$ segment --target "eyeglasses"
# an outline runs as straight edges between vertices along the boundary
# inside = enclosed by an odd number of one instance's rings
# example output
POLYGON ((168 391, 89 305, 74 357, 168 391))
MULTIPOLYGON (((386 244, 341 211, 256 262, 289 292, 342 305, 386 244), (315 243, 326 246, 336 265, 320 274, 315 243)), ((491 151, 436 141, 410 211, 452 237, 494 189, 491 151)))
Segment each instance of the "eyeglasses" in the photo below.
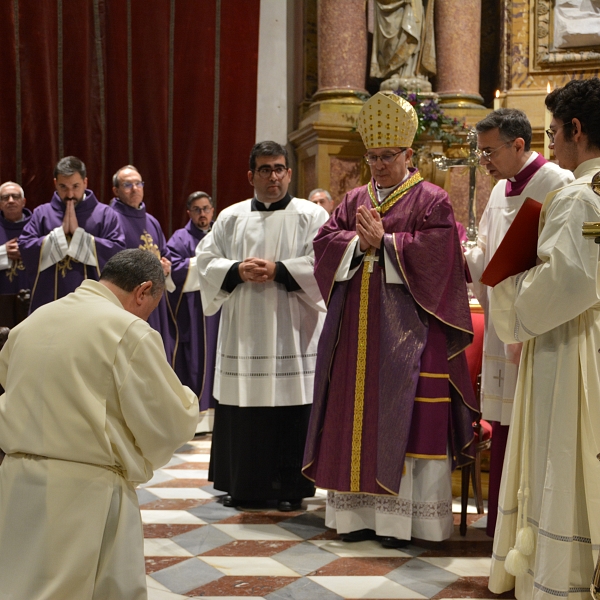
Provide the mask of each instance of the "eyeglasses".
POLYGON ((564 123, 556 128, 556 130, 548 129, 545 132, 549 139, 549 143, 553 144, 555 140, 555 136, 559 129, 560 129, 567 126, 571 126, 573 122, 567 122, 569 123, 564 123))
POLYGON ((22 195, 19 193, 7 193, 9 194, 4 194, 0 196, 0 202, 4 203, 5 202, 6 202, 11 198, 15 199, 13 200, 18 200, 22 199, 22 195))
POLYGON ((121 183, 121 186, 126 190, 131 190, 135 187, 143 188, 144 186, 144 181, 141 181, 137 182, 127 182, 121 183))
POLYGON ((385 153, 381 155, 366 154, 364 157, 366 163, 373 166, 376 165, 378 160, 381 160, 382 164, 386 165, 390 164, 394 161, 396 156, 405 152, 408 148, 402 148, 399 152, 393 153, 385 153))
POLYGON ((486 151, 481 150, 477 149, 476 152, 477 155, 480 160, 483 159, 487 161, 489 161, 492 154, 493 154, 504 147, 508 146, 512 144, 514 140, 505 143, 498 147, 494 149, 486 151))
POLYGON ((274 172, 277 178, 281 179, 289 171, 286 167, 281 165, 277 165, 272 168, 268 166, 263 166, 255 170, 261 178, 266 179, 270 178, 272 173, 274 172))
POLYGON ((212 211, 213 207, 209 205, 210 206, 200 207, 193 207, 189 209, 189 212, 195 214, 203 213, 206 214, 212 211))

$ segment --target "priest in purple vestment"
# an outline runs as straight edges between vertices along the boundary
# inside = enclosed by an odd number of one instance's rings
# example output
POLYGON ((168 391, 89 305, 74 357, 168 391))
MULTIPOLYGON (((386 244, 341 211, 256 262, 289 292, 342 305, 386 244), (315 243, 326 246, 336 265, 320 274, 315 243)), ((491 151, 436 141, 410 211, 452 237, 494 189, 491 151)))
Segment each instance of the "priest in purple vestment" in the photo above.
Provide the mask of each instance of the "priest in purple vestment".
POLYGON ((445 191, 423 180, 417 170, 406 167, 418 121, 413 106, 395 94, 378 93, 365 104, 358 117, 358 127, 367 150, 366 159, 373 177, 368 185, 350 191, 315 238, 315 274, 329 311, 319 343, 313 406, 302 472, 320 487, 328 490, 325 524, 336 529, 345 542, 377 538, 385 547, 400 548, 413 537, 437 541, 448 538, 453 532, 451 469, 473 461, 473 424, 478 412, 463 350, 473 340, 463 258, 452 208, 445 191))
MULTIPOLYGON (((126 248, 137 248, 151 252, 161 261, 166 279, 166 288, 169 292, 174 290, 175 286, 170 275, 171 269, 171 257, 165 238, 158 220, 147 212, 143 201, 144 195, 144 183, 137 168, 131 165, 126 165, 118 170, 114 175, 112 180, 115 197, 111 200, 110 205, 117 217, 124 234, 126 248)), ((161 299, 158 306, 148 318, 148 324, 158 332, 162 338, 168 362, 172 365, 177 336, 177 330, 174 318, 165 293, 161 299)))
POLYGON ((114 212, 107 206, 99 202, 92 191, 87 188, 86 167, 81 160, 73 156, 66 156, 58 162, 54 171, 55 192, 50 202, 34 209, 32 217, 25 227, 18 241, 23 263, 32 281, 30 312, 42 305, 62 297, 73 291, 87 278, 98 280, 101 270, 110 257, 125 248, 124 236, 114 212))
POLYGON ((210 316, 205 316, 202 307, 195 251, 198 244, 211 229, 214 217, 215 206, 211 197, 203 191, 191 193, 186 202, 189 220, 185 227, 175 231, 167 243, 172 259, 172 278, 176 286, 175 292, 169 293, 169 301, 176 320, 179 334, 177 347, 175 351, 174 369, 181 381, 196 393, 200 400, 200 411, 205 411, 216 406, 212 395, 213 387, 216 349, 220 312, 210 316))
POLYGON ((8 180, 0 186, 0 325, 12 327, 22 320, 27 316, 28 304, 31 284, 22 261, 18 245, 18 239, 24 227, 30 220, 32 213, 25 207, 26 201, 23 188, 18 184, 8 180))

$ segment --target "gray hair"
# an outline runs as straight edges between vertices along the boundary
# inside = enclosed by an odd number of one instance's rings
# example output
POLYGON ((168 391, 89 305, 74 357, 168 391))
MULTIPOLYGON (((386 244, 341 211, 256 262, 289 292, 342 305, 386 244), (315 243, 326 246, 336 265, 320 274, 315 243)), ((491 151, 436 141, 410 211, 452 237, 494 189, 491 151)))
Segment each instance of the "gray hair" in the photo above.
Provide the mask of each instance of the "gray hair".
POLYGON ((121 171, 125 169, 129 169, 133 170, 139 174, 141 175, 136 167, 132 165, 125 165, 117 170, 115 174, 113 175, 112 180, 112 186, 118 188, 120 183, 118 177, 121 171))
POLYGON ((7 186, 12 185, 17 187, 20 191, 23 198, 25 198, 24 190, 23 189, 18 183, 10 181, 6 181, 0 185, 0 194, 1 194, 4 187, 7 186))
POLYGON ((151 295, 155 297, 164 291, 165 283, 165 278, 162 265, 158 258, 150 252, 139 249, 126 249, 116 254, 108 260, 102 271, 100 279, 110 282, 126 292, 131 292, 138 286, 148 281, 152 281, 151 295))
POLYGON ((211 197, 211 196, 206 193, 202 191, 196 191, 189 195, 186 201, 186 206, 188 210, 189 210, 193 202, 199 199, 203 198, 207 198, 212 208, 215 208, 215 203, 211 197))
POLYGON ((532 134, 532 130, 531 125, 525 113, 517 109, 507 108, 501 108, 494 111, 478 122, 475 126, 477 133, 483 133, 497 128, 502 139, 508 143, 518 138, 522 138, 525 142, 524 149, 527 153, 530 149, 532 134))
POLYGON ((74 156, 68 156, 59 160, 54 169, 54 178, 56 179, 60 174, 68 178, 76 173, 79 173, 83 180, 87 177, 87 172, 85 164, 78 158, 74 156))
POLYGON ((330 193, 327 190, 319 188, 316 188, 311 191, 308 197, 308 201, 312 201, 312 197, 318 193, 324 193, 329 201, 332 202, 332 198, 330 193))

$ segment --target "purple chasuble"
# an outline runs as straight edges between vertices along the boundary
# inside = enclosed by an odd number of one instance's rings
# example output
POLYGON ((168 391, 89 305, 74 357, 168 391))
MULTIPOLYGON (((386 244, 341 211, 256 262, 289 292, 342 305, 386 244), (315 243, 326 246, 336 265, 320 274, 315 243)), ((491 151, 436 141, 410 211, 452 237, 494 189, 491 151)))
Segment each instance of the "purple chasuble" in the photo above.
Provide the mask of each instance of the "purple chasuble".
POLYGON ((516 175, 514 177, 515 181, 513 182, 507 178, 506 182, 505 193, 507 197, 520 195, 523 191, 531 179, 535 174, 544 164, 548 162, 542 155, 538 155, 536 159, 529 164, 516 175))
POLYGON ((365 272, 364 262, 349 281, 335 282, 335 276, 348 245, 356 236, 356 212, 359 205, 372 208, 367 186, 351 190, 315 238, 315 274, 324 298, 328 301, 328 313, 319 344, 313 408, 305 452, 303 472, 320 487, 336 491, 381 494, 398 494, 405 457, 445 459, 449 448, 455 465, 463 465, 473 460, 473 424, 478 412, 463 350, 473 339, 462 254, 452 209, 445 190, 423 181, 411 188, 381 215, 385 233, 383 243, 388 260, 373 264, 373 273, 365 272), (386 283, 385 265, 391 265, 406 285, 386 283))
POLYGON ((215 365, 216 350, 220 311, 209 317, 204 316, 199 291, 183 293, 190 266, 190 258, 195 256, 196 246, 207 234, 196 227, 190 220, 185 227, 174 232, 167 244, 172 256, 172 277, 177 289, 168 295, 172 310, 177 322, 178 336, 178 343, 175 350, 174 369, 183 384, 188 386, 200 397, 200 410, 204 411, 215 406, 215 401, 212 395, 215 365))
POLYGON ((110 257, 125 248, 124 237, 115 214, 108 206, 99 202, 91 190, 86 190, 84 199, 75 208, 78 225, 94 237, 94 243, 98 266, 86 265, 68 256, 40 272, 39 269, 42 246, 47 235, 54 229, 61 226, 64 218, 65 206, 56 192, 49 203, 36 207, 30 220, 24 228, 19 241, 19 247, 25 267, 33 283, 30 313, 40 306, 62 297, 75 290, 87 278, 98 280, 101 270, 110 257))
MULTIPOLYGON (((166 244, 166 240, 158 220, 146 212, 144 203, 137 209, 121 202, 117 198, 113 198, 110 203, 110 207, 116 215, 124 234, 126 248, 133 249, 137 248, 151 252, 158 258, 165 257, 171 261, 171 256, 166 244)), ((148 324, 161 334, 168 362, 172 365, 176 337, 177 335, 175 322, 165 292, 162 297, 157 307, 148 318, 148 324)))
MULTIPOLYGON (((0 271, 0 295, 16 295, 21 290, 31 289, 31 283, 30 278, 21 259, 15 262, 11 261, 8 269, 0 271)), ((4 245, 9 241, 20 236, 24 227, 31 220, 32 213, 29 209, 23 208, 23 219, 18 222, 13 222, 6 220, 0 211, 0 245, 4 245)))

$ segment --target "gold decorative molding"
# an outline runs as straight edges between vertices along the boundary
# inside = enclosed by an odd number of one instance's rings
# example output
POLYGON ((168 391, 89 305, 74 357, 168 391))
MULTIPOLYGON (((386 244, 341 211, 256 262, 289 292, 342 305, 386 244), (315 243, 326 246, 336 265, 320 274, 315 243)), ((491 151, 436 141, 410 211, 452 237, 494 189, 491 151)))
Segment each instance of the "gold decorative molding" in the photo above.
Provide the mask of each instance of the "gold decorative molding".
POLYGON ((530 55, 530 69, 532 73, 552 70, 563 71, 567 68, 581 70, 597 70, 600 66, 600 47, 594 47, 579 49, 552 49, 552 43, 554 28, 554 0, 531 0, 530 55))

